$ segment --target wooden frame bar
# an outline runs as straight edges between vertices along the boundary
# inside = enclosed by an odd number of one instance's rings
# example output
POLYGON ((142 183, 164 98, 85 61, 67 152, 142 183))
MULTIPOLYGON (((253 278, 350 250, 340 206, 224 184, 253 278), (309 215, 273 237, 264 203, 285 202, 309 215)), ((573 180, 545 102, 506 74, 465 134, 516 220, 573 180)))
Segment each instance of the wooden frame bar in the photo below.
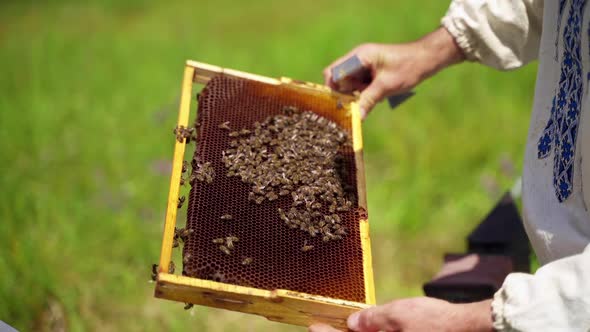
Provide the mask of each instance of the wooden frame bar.
MULTIPOLYGON (((363 256, 363 268, 365 284, 365 303, 360 303, 279 289, 271 291, 222 283, 176 275, 167 273, 171 258, 179 192, 182 163, 185 151, 185 142, 175 142, 174 155, 167 209, 164 228, 161 253, 155 292, 155 297, 265 316, 270 320, 305 326, 315 322, 324 322, 339 328, 346 329, 346 319, 351 313, 375 304, 375 300, 368 218, 362 218, 359 223, 363 256)), ((284 78, 276 79, 188 60, 185 65, 178 121, 179 126, 188 126, 193 83, 205 84, 215 75, 224 75, 276 85, 285 84, 292 88, 311 94, 328 94, 340 100, 351 112, 353 144, 357 172, 358 204, 361 209, 367 210, 361 121, 355 96, 336 93, 326 86, 284 78)))

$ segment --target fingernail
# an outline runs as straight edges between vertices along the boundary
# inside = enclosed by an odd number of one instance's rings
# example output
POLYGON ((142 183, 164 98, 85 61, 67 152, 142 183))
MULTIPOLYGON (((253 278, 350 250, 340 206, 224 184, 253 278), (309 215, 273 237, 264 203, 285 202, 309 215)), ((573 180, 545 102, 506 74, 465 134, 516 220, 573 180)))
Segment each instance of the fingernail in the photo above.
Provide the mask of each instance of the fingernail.
POLYGON ((347 320, 347 325, 349 329, 357 331, 356 330, 358 329, 358 325, 359 321, 360 313, 357 312, 349 316, 347 320))

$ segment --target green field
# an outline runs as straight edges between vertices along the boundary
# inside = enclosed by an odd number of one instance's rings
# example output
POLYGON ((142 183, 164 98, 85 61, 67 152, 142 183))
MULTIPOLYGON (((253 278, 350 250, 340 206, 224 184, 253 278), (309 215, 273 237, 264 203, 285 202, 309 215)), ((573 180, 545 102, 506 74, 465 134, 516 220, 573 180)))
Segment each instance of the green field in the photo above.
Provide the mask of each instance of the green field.
MULTIPOLYGON (((303 329, 269 322, 263 318, 199 307, 187 313, 179 303, 154 299, 149 266, 158 260, 174 139, 171 131, 175 124, 184 60, 190 59, 275 77, 279 75, 321 83, 321 70, 334 59, 361 42, 400 42, 414 39, 436 28, 448 5, 443 1, 342 1, 332 0, 270 1, 118 1, 100 1, 3 2, 0 6, 0 217, 0 319, 24 331, 58 326, 65 319, 70 330, 131 331, 194 330, 224 331, 269 329, 299 331, 303 329)), ((445 71, 417 88, 417 96, 393 112, 381 104, 363 123, 369 207, 378 302, 421 294, 421 285, 439 269, 443 252, 464 250, 464 237, 520 173, 533 91, 536 64, 516 72, 502 73, 473 64, 464 64, 445 71)))

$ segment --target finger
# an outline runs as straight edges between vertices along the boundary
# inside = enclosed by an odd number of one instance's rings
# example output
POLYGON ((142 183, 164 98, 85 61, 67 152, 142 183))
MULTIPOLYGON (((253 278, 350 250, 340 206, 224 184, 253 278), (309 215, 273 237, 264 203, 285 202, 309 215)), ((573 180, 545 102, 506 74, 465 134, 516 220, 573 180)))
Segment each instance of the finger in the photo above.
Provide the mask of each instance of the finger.
POLYGON ((319 323, 309 326, 308 331, 311 332, 340 332, 340 331, 328 325, 320 323, 319 323))
POLYGON ((333 86, 332 77, 332 71, 330 65, 323 70, 324 84, 334 89, 335 87, 333 86))
POLYGON ((367 88, 363 90, 360 96, 359 102, 359 106, 361 114, 363 120, 369 112, 374 108, 376 104, 382 100, 385 96, 385 90, 382 83, 377 77, 367 88))
POLYGON ((399 326, 395 322, 390 316, 390 309, 388 305, 383 305, 366 309, 349 316, 347 323, 349 329, 358 332, 397 331, 399 330, 399 326))

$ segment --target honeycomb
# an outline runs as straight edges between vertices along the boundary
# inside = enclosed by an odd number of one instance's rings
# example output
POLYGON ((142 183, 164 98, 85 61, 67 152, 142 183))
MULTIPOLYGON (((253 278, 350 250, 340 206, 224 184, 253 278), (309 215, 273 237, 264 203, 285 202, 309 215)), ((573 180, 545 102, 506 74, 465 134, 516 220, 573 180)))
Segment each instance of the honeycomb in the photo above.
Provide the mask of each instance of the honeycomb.
MULTIPOLYGON (((273 201, 266 200, 258 206, 247 199, 252 186, 242 182, 239 178, 225 176, 227 171, 222 161, 222 152, 228 148, 231 138, 219 125, 228 121, 233 128, 250 128, 256 121, 263 122, 267 117, 279 114, 284 107, 293 106, 303 110, 310 110, 338 124, 352 137, 350 118, 332 97, 313 92, 303 93, 285 85, 274 85, 220 75, 211 79, 201 92, 198 103, 197 130, 197 146, 193 159, 201 163, 209 162, 215 173, 214 181, 194 181, 188 200, 186 228, 192 230, 186 239, 183 249, 183 274, 191 277, 269 290, 284 289, 352 301, 365 302, 363 259, 358 221, 367 212, 358 208, 356 200, 349 211, 339 212, 342 222, 348 233, 342 240, 325 242, 319 237, 312 238, 303 232, 285 227, 277 213, 278 207, 288 211, 293 201, 290 196, 280 197, 273 201), (239 238, 230 254, 224 253, 212 240, 231 236, 239 238), (314 246, 313 250, 302 251, 303 243, 314 246), (231 220, 224 220, 220 217, 228 214, 232 216, 231 220)), ((343 166, 347 171, 342 181, 353 188, 356 197, 357 192, 355 159, 351 145, 340 149, 343 166)))

